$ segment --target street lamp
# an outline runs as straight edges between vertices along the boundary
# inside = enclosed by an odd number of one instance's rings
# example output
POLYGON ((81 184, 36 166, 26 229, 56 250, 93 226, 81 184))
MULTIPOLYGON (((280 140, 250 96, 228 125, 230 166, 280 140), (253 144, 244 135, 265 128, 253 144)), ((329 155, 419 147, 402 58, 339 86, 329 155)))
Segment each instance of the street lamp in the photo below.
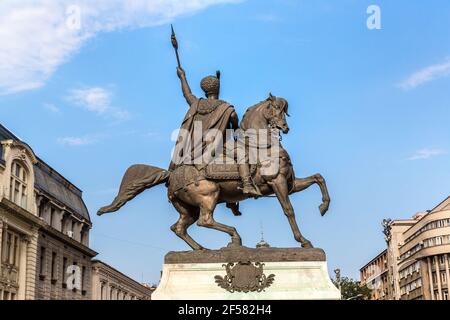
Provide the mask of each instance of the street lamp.
POLYGON ((336 281, 339 290, 342 297, 341 279, 341 270, 338 268, 334 270, 336 281))

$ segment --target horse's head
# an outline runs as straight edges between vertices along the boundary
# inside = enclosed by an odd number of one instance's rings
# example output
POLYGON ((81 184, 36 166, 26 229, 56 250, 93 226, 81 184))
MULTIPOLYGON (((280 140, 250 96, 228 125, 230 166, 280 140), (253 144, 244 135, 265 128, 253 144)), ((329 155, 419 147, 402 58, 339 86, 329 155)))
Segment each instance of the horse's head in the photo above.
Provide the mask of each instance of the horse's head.
POLYGON ((268 122, 271 127, 276 128, 280 130, 286 135, 289 131, 289 127, 286 120, 286 115, 289 116, 288 111, 288 103, 285 99, 280 97, 276 97, 269 93, 269 97, 267 99, 268 103, 264 112, 264 115, 268 122))

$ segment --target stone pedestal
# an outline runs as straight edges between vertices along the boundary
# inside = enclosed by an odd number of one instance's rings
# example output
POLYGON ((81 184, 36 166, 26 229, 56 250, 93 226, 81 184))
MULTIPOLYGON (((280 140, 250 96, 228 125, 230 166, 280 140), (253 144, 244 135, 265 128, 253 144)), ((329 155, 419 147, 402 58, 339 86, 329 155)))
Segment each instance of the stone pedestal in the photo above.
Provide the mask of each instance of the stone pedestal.
POLYGON ((159 300, 263 300, 330 299, 336 300, 341 298, 339 291, 331 281, 327 269, 327 265, 324 251, 320 249, 283 248, 264 248, 252 249, 243 247, 238 249, 230 249, 178 252, 171 252, 166 255, 161 281, 157 289, 152 295, 152 299, 159 300))

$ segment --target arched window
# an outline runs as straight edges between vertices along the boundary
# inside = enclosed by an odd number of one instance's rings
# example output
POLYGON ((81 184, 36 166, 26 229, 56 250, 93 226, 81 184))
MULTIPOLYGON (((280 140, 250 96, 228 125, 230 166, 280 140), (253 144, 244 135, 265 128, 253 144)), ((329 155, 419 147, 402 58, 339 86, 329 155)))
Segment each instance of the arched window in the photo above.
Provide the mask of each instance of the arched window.
POLYGON ((28 177, 27 170, 17 161, 13 161, 11 170, 10 189, 10 200, 23 208, 27 209, 27 195, 28 177))

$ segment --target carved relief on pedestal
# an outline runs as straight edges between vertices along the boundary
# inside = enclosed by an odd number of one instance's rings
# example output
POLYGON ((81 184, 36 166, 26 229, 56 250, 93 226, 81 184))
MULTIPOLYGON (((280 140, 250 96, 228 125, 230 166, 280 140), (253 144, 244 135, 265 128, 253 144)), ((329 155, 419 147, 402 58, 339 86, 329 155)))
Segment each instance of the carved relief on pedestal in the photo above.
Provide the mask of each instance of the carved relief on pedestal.
POLYGON ((263 271, 264 263, 257 262, 253 263, 249 261, 246 262, 241 262, 224 264, 226 272, 226 276, 215 275, 215 281, 218 285, 218 286, 232 293, 235 292, 242 292, 246 293, 251 292, 260 292, 271 286, 276 276, 273 274, 266 276, 263 271))

